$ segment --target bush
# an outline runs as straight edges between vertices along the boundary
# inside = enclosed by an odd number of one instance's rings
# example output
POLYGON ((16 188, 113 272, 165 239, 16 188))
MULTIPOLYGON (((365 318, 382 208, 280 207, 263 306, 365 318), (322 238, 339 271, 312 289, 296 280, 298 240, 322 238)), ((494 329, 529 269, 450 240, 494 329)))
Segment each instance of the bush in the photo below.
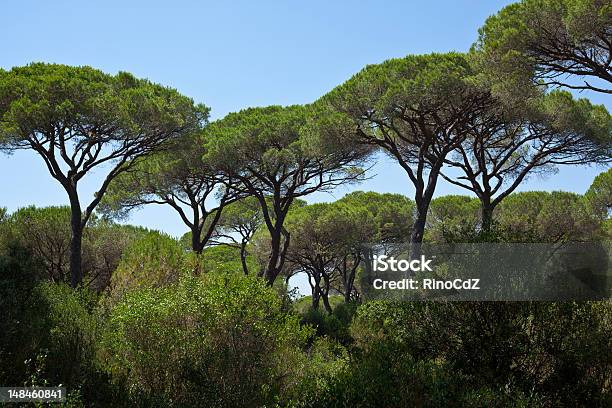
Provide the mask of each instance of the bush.
POLYGON ((600 224, 592 218, 583 198, 576 194, 561 191, 547 192, 530 191, 511 194, 499 204, 495 211, 495 220, 498 228, 502 233, 502 242, 559 242, 592 240, 600 235, 600 224))
MULTIPOLYGON (((70 208, 66 206, 53 206, 39 208, 31 206, 19 209, 7 217, 4 211, 0 218, 5 218, 1 234, 4 241, 27 250, 31 259, 28 263, 35 266, 36 279, 44 279, 55 282, 70 282, 69 269, 71 232, 70 221, 70 208)), ((106 288, 125 248, 138 237, 143 235, 146 230, 142 228, 115 224, 92 216, 85 230, 82 245, 82 269, 85 276, 84 283, 99 292, 106 288)))
POLYGON ((112 310, 106 335, 104 359, 108 362, 107 367, 116 379, 124 381, 135 398, 141 393, 140 400, 147 404, 159 404, 169 406, 261 406, 270 403, 290 385, 292 376, 286 370, 296 369, 289 360, 306 341, 309 331, 300 327, 296 318, 281 311, 281 300, 261 279, 245 277, 238 274, 222 275, 208 274, 198 278, 186 277, 176 284, 163 288, 140 289, 127 294, 112 310))
POLYGON ((86 241, 83 256, 83 265, 84 271, 87 275, 88 286, 92 289, 99 293, 103 291, 109 287, 112 277, 120 262, 126 249, 130 247, 137 241, 151 233, 144 228, 117 224, 104 220, 101 220, 91 223, 87 230, 88 240, 86 241))
POLYGON ((8 365, 4 369, 2 384, 38 386, 51 386, 64 385, 71 396, 72 403, 77 402, 80 394, 89 402, 102 402, 111 400, 114 394, 105 375, 101 373, 96 365, 96 348, 99 323, 95 312, 96 296, 86 288, 75 290, 64 284, 56 284, 48 282, 40 282, 19 300, 23 305, 13 323, 15 329, 12 333, 14 342, 8 347, 3 346, 3 354, 9 358, 1 360, 8 365))
POLYGON ((0 242, 0 384, 18 384, 25 378, 27 366, 23 363, 29 356, 29 349, 24 346, 24 339, 28 339, 29 334, 27 331, 29 319, 36 317, 28 314, 28 300, 31 296, 32 291, 37 282, 38 271, 36 269, 37 265, 32 262, 31 253, 25 248, 19 246, 12 242, 0 242))
MULTIPOLYGON (((454 303, 429 302, 411 303, 381 302, 369 302, 361 307, 350 329, 355 341, 355 355, 361 355, 361 361, 368 361, 368 356, 374 355, 373 363, 384 358, 381 353, 417 364, 434 362, 465 381, 470 387, 463 392, 504 399, 509 389, 519 400, 510 399, 511 404, 542 401, 552 406, 606 406, 610 398, 609 378, 612 360, 605 351, 610 349, 612 334, 612 307, 609 302, 569 303, 458 302, 454 303)), ((396 381, 392 378, 403 374, 393 374, 383 381, 396 381)), ((393 369, 382 366, 380 376, 386 369, 393 373, 393 369)))
POLYGON ((168 235, 154 231, 149 231, 126 248, 116 269, 111 279, 111 301, 117 301, 126 292, 140 288, 154 288, 167 286, 177 282, 181 274, 185 269, 190 256, 181 246, 178 241, 168 235))
POLYGON ((94 355, 97 326, 93 308, 95 304, 95 297, 86 289, 75 290, 64 284, 54 284, 46 282, 38 284, 31 295, 28 313, 32 320, 26 324, 30 324, 32 345, 32 350, 46 350, 46 373, 45 378, 54 384, 65 384, 75 386, 79 385, 81 379, 85 378, 90 365, 94 360, 94 355))
POLYGON ((317 337, 323 337, 327 336, 339 342, 344 345, 348 345, 352 340, 349 329, 353 316, 357 308, 357 303, 339 303, 334 307, 332 315, 321 309, 315 309, 311 307, 302 307, 302 301, 297 306, 298 310, 303 309, 300 313, 301 318, 300 323, 303 325, 307 325, 311 326, 315 329, 317 337))
MULTIPOLYGON (((229 271, 244 274, 240 254, 240 248, 228 245, 216 245, 207 247, 203 250, 202 257, 202 270, 206 273, 226 273, 229 271)), ((250 256, 247 256, 246 261, 248 270, 251 274, 255 274, 258 266, 250 256)))
POLYGON ((292 383, 283 396, 281 406, 298 407, 325 406, 323 403, 326 396, 333 392, 332 388, 339 375, 346 371, 349 361, 349 354, 347 349, 335 341, 327 337, 317 337, 305 353, 299 353, 290 361, 293 365, 291 379, 292 383))
POLYGON ((71 227, 70 228, 70 208, 65 206, 53 206, 41 208, 31 206, 22 208, 11 214, 9 223, 11 239, 18 243, 30 252, 35 262, 39 265, 38 269, 42 272, 40 277, 55 282, 70 282, 69 268, 71 227))

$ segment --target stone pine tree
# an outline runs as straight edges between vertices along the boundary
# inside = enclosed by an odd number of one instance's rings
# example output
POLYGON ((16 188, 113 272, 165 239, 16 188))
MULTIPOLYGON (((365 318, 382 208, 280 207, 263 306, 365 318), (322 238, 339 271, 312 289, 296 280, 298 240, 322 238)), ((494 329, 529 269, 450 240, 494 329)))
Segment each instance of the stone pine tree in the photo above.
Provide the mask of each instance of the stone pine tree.
POLYGON ((609 0, 523 0, 504 8, 497 14, 488 18, 485 24, 479 31, 479 39, 472 49, 483 52, 485 58, 484 62, 491 68, 497 81, 517 85, 533 80, 551 85, 562 86, 573 89, 585 89, 612 94, 612 7, 609 0))
POLYGON ((353 253, 352 258, 356 255, 361 259, 364 273, 360 275, 359 280, 362 291, 361 295, 364 295, 368 288, 372 288, 374 276, 372 269, 374 256, 393 253, 402 248, 409 241, 414 221, 415 205, 408 197, 398 194, 355 191, 345 196, 337 202, 350 208, 365 208, 374 223, 367 236, 353 253))
POLYGON ((101 204, 101 211, 113 217, 125 217, 133 209, 142 205, 153 204, 167 205, 176 212, 191 234, 191 249, 199 255, 209 241, 225 207, 242 197, 232 187, 232 179, 224 176, 222 172, 205 163, 202 159, 203 152, 200 134, 192 134, 180 139, 169 149, 149 156, 115 179, 110 185, 106 195, 101 204))
POLYGON ((75 287, 82 282, 81 249, 83 231, 112 180, 138 163, 140 158, 163 148, 169 142, 197 129, 208 115, 208 108, 194 105, 192 100, 179 94, 176 90, 161 86, 125 73, 110 75, 89 67, 74 67, 62 65, 37 63, 0 72, 0 140, 4 150, 26 149, 35 152, 43 161, 51 175, 67 193, 71 209, 71 231, 70 264, 71 284, 75 287), (101 180, 93 197, 88 199, 79 194, 79 186, 85 177, 94 171, 101 180))
POLYGON ((473 84, 471 66, 464 54, 450 53, 415 56, 389 60, 381 64, 368 66, 345 83, 336 88, 317 102, 351 119, 356 142, 380 148, 401 166, 414 186, 415 215, 410 242, 417 244, 422 242, 429 204, 433 196, 445 158, 461 144, 467 135, 465 126, 490 103, 490 93, 473 84))
POLYGON ((259 202, 265 227, 270 235, 268 261, 260 272, 271 285, 283 269, 290 240, 290 234, 285 227, 285 220, 293 202, 314 192, 329 190, 341 184, 358 181, 364 173, 358 166, 367 154, 367 149, 352 146, 342 128, 334 126, 334 121, 317 118, 320 113, 308 106, 272 107, 252 108, 230 114, 206 127, 205 160, 223 171, 225 175, 239 181, 234 190, 255 197, 259 202))
POLYGON ((481 202, 481 230, 490 231, 494 210, 502 200, 514 191, 529 175, 554 171, 559 165, 607 163, 612 159, 612 118, 603 106, 591 104, 587 99, 575 99, 566 91, 556 91, 527 102, 520 109, 515 106, 509 111, 501 103, 493 104, 468 124, 469 134, 444 161, 449 167, 459 169, 462 175, 457 177, 451 172, 447 175, 444 170, 441 174, 448 182, 473 192, 481 202))
POLYGON ((239 251, 242 270, 245 275, 249 275, 249 268, 247 260, 249 253, 248 247, 255 234, 264 222, 260 205, 258 200, 253 195, 234 202, 228 205, 224 208, 220 217, 215 226, 215 229, 210 241, 211 245, 222 245, 238 249, 239 251))
POLYGON ((341 202, 333 203, 318 203, 306 206, 291 213, 287 219, 287 228, 294 237, 288 249, 287 258, 294 269, 307 274, 312 291, 312 307, 317 309, 321 300, 327 312, 332 313, 329 297, 331 288, 337 288, 347 302, 354 298, 354 285, 357 270, 363 258, 363 252, 365 244, 377 230, 374 216, 365 206, 351 205, 341 202))

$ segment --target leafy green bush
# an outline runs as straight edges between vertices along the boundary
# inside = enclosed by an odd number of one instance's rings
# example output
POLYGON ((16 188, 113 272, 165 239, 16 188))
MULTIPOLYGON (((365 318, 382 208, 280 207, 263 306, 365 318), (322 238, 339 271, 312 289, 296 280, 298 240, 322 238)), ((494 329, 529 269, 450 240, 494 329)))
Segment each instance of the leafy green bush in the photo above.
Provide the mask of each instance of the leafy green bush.
POLYGON ((76 385, 85 375, 94 358, 97 324, 93 310, 95 303, 95 297, 86 289, 75 290, 64 284, 55 284, 44 282, 35 287, 31 297, 28 313, 33 321, 28 322, 32 331, 32 350, 46 350, 46 377, 51 383, 76 385))
POLYGON ((498 228, 502 233, 502 241, 545 242, 582 241, 592 239, 598 235, 599 225, 591 216, 583 198, 576 194, 559 191, 549 192, 532 191, 511 194, 496 208, 495 219, 498 228))
POLYGON ((325 396, 329 395, 338 376, 345 372, 350 359, 348 349, 328 337, 316 337, 305 353, 301 352, 295 354, 290 361, 292 365, 291 385, 279 400, 281 406, 296 407, 325 406, 321 404, 325 396))
POLYGON ((281 311, 281 301, 273 289, 266 286, 263 280, 234 274, 219 275, 207 274, 200 277, 186 277, 170 287, 142 289, 130 292, 112 309, 106 334, 104 359, 108 370, 117 380, 124 381, 134 397, 140 395, 142 401, 170 406, 259 406, 272 402, 292 381, 289 369, 295 369, 288 360, 305 342, 310 330, 300 328, 297 318, 281 311))
POLYGON ((457 236, 464 236, 475 232, 478 228, 480 220, 480 203, 478 199, 472 197, 460 195, 448 195, 435 198, 431 202, 428 213, 426 233, 425 237, 427 241, 434 242, 441 242, 457 240, 457 236))
MULTIPOLYGON (((6 243, 11 242, 13 247, 18 246, 28 251, 30 258, 28 264, 35 266, 32 272, 36 272, 35 279, 44 279, 55 282, 69 282, 69 267, 71 234, 70 219, 70 208, 66 206, 52 206, 40 208, 29 206, 17 210, 7 217, 5 211, 0 215, 4 220, 0 239, 6 243)), ((85 230, 82 245, 82 267, 85 277, 84 284, 99 292, 108 287, 111 276, 118 264, 123 252, 128 245, 147 231, 143 228, 116 224, 93 216, 85 230)))
POLYGON ((334 307, 332 315, 328 313, 324 310, 320 309, 315 309, 311 307, 302 308, 300 312, 301 319, 300 321, 302 325, 310 325, 315 329, 317 337, 323 337, 327 336, 339 342, 344 345, 348 345, 352 340, 349 329, 353 316, 357 308, 357 303, 353 302, 348 303, 340 302, 334 307))
POLYGON ((120 262, 127 248, 131 246, 138 240, 146 236, 151 233, 145 228, 128 225, 122 225, 111 222, 107 220, 102 219, 91 222, 87 230, 87 241, 84 243, 85 247, 83 255, 83 268, 86 273, 86 281, 89 287, 99 293, 103 291, 109 287, 112 277, 120 262))
MULTIPOLYGON (((510 400, 511 406, 528 401, 534 404, 541 400, 553 406, 606 406, 611 397, 609 385, 611 358, 605 351, 610 349, 612 334, 612 307, 609 302, 567 303, 458 302, 454 303, 429 302, 411 303, 380 302, 369 302, 360 308, 351 327, 351 332, 355 340, 355 355, 363 359, 381 352, 419 364, 434 362, 460 378, 464 378, 470 389, 461 391, 503 398, 509 389, 519 400, 510 400)), ((399 372, 379 381, 394 381, 399 372)), ((379 375, 383 377, 387 368, 382 367, 379 375)), ((373 362, 385 359, 378 355, 373 362)))
POLYGON ((19 209, 10 215, 8 224, 10 231, 10 238, 29 251, 37 264, 41 273, 39 278, 47 279, 57 282, 69 282, 69 256, 71 229, 70 224, 70 208, 66 206, 54 206, 39 208, 30 206, 19 209))
POLYGON ((37 283, 38 271, 30 252, 24 248, 13 242, 0 242, 0 384, 17 384, 25 378, 27 366, 23 363, 29 356, 29 348, 24 347, 24 339, 28 339, 28 321, 35 316, 28 315, 28 300, 34 287, 37 283))
POLYGON ((22 307, 14 312, 13 344, 2 344, 3 355, 2 364, 3 373, 2 384, 38 386, 51 386, 64 385, 69 393, 73 406, 82 397, 88 401, 102 403, 111 401, 117 393, 113 392, 107 377, 98 368, 96 361, 99 322, 95 309, 97 299, 95 294, 85 288, 73 289, 64 284, 40 282, 21 297, 22 307))
POLYGON ((128 291, 140 288, 151 288, 167 286, 178 281, 188 262, 190 256, 181 246, 178 241, 168 235, 155 231, 150 231, 127 247, 122 256, 118 266, 111 279, 111 299, 115 301, 128 291))

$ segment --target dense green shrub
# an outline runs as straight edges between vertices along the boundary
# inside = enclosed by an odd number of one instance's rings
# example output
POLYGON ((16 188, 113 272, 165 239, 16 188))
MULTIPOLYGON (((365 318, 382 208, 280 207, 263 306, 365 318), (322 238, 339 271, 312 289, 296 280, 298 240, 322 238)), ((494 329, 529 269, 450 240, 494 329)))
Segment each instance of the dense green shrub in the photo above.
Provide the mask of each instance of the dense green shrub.
POLYGON ((553 406, 605 406, 610 400, 610 380, 612 361, 607 351, 612 345, 612 307, 609 302, 573 303, 516 303, 506 302, 406 303, 370 302, 360 308, 351 328, 355 341, 356 355, 369 356, 390 348, 394 357, 402 356, 411 361, 439 362, 456 375, 468 378, 471 392, 486 389, 498 396, 507 388, 519 397, 545 401, 553 406))
POLYGON ((99 323, 95 311, 96 295, 85 288, 75 290, 64 284, 59 284, 42 281, 32 288, 13 294, 20 303, 20 308, 5 309, 12 317, 12 329, 9 333, 13 341, 9 343, 3 342, 0 346, 2 357, 0 367, 2 378, 2 384, 17 386, 27 385, 48 386, 64 385, 70 394, 73 406, 82 396, 92 403, 112 400, 114 394, 105 375, 99 371, 96 362, 97 335, 99 323))
POLYGON ((454 371, 444 364, 435 361, 417 360, 392 347, 381 343, 374 345, 367 354, 354 356, 350 364, 333 378, 328 387, 308 402, 305 406, 346 407, 447 407, 451 406, 470 407, 540 407, 537 398, 524 396, 521 392, 485 387, 479 388, 471 386, 471 378, 454 371))
POLYGON ((586 193, 584 197, 588 208, 593 216, 602 220, 609 219, 611 214, 612 206, 612 168, 606 171, 601 173, 596 177, 586 193))
POLYGON ((316 337, 305 353, 301 352, 294 355, 290 362, 293 366, 292 371, 291 386, 278 400, 281 406, 297 407, 326 406, 322 403, 328 395, 333 392, 332 388, 340 375, 347 370, 350 358, 348 349, 328 337, 316 337))
MULTIPOLYGON (((69 282, 70 241, 71 237, 70 218, 70 207, 64 206, 34 207, 30 206, 19 209, 8 216, 4 215, 4 226, 0 232, 0 240, 27 251, 32 259, 27 262, 34 267, 31 272, 36 274, 35 278, 58 282, 69 282)), ((120 225, 93 216, 84 232, 82 247, 82 266, 85 284, 100 293, 108 287, 112 274, 117 267, 125 247, 147 232, 144 228, 120 225)))
POLYGON ((186 277, 176 284, 162 288, 141 289, 128 293, 111 312, 105 340, 105 359, 108 363, 108 370, 116 379, 125 381, 131 393, 136 397, 140 392, 143 401, 169 406, 259 406, 270 403, 288 387, 292 380, 289 370, 295 368, 288 360, 305 341, 309 330, 300 327, 296 318, 281 311, 281 300, 261 279, 244 277, 239 274, 218 275, 208 274, 200 277, 186 277))
POLYGON ((456 240, 456 236, 464 236, 475 232, 478 228, 480 220, 480 203, 478 199, 472 197, 460 195, 448 195, 433 199, 430 205, 428 215, 425 239, 430 242, 443 242, 456 240))
POLYGON ((51 383, 77 385, 85 376, 88 365, 93 363, 97 328, 96 320, 93 310, 95 303, 95 297, 86 289, 75 290, 64 284, 55 284, 44 282, 36 286, 31 294, 28 311, 31 320, 29 323, 31 331, 32 350, 46 350, 45 377, 51 383))
POLYGON ((25 378, 27 367, 24 362, 29 356, 29 349, 24 347, 24 338, 27 339, 28 320, 34 316, 28 316, 28 300, 37 281, 38 272, 37 265, 32 262, 31 254, 27 249, 11 243, 0 243, 0 384, 17 384, 25 378))
POLYGON ((181 274, 185 269, 191 256, 183 249, 178 241, 168 235, 154 231, 149 231, 126 248, 117 267, 111 279, 111 299, 118 300, 125 292, 140 288, 153 288, 167 286, 178 281, 181 274))
POLYGON ((70 240, 70 208, 65 206, 54 206, 39 208, 30 206, 19 209, 13 213, 7 221, 6 231, 8 239, 27 249, 39 267, 40 278, 46 279, 57 282, 69 282, 68 272, 70 240))
POLYGON ((300 321, 302 325, 309 325, 313 327, 318 337, 322 337, 327 336, 347 346, 352 340, 349 329, 353 316, 357 308, 357 302, 343 303, 341 297, 337 296, 329 299, 337 298, 338 302, 334 307, 331 315, 327 311, 320 309, 315 309, 311 307, 302 308, 299 311, 301 317, 300 321))
POLYGON ((128 225, 121 225, 102 219, 92 223, 91 220, 86 235, 85 249, 83 255, 83 268, 86 275, 86 282, 89 287, 97 292, 101 292, 107 289, 110 285, 111 279, 121 260, 125 251, 137 241, 151 233, 145 228, 128 225))

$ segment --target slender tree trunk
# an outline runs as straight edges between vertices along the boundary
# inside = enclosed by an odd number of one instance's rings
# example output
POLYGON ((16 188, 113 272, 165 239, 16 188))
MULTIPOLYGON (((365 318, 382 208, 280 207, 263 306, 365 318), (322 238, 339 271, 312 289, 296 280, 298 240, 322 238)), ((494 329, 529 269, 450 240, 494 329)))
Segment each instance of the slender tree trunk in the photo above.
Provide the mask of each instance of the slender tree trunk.
POLYGON ((342 277, 344 292, 344 302, 347 303, 350 301, 351 286, 350 282, 350 278, 348 268, 348 259, 347 261, 348 256, 345 255, 343 258, 342 265, 341 277, 342 277))
POLYGON ((358 263, 351 271, 350 275, 349 276, 348 284, 346 290, 345 298, 345 302, 350 302, 351 300, 351 296, 353 292, 354 287, 354 283, 356 274, 356 269, 357 271, 358 263))
POLYGON ((426 222, 428 210, 435 190, 442 162, 440 162, 430 170, 426 187, 423 190, 423 186, 417 187, 417 190, 415 194, 416 212, 415 220, 412 230, 411 237, 410 258, 413 259, 420 257, 421 253, 421 245, 423 241, 426 222))
POLYGON ((70 199, 71 203, 71 231, 70 254, 70 265, 71 285, 74 289, 82 283, 82 238, 83 234, 82 217, 82 212, 75 192, 74 196, 71 195, 70 199))
POLYGON ((325 308, 327 312, 331 315, 333 311, 330 305, 329 300, 330 280, 328 276, 324 273, 322 275, 324 282, 324 288, 322 289, 321 296, 325 308))
POLYGON ((198 226, 194 226, 191 230, 191 241, 192 249, 195 253, 199 255, 202 253, 203 249, 203 244, 200 239, 201 235, 201 230, 198 226))
POLYGON ((494 206, 492 206, 490 200, 486 199, 481 201, 481 228, 483 232, 490 232, 492 224, 494 206))
POLYGON ((345 303, 349 303, 351 299, 352 287, 349 285, 345 285, 345 289, 344 300, 345 303))
POLYGON ((279 230, 275 231, 271 234, 271 251, 268 264, 264 274, 269 286, 272 286, 276 278, 280 273, 282 271, 290 238, 289 233, 284 230, 282 225, 279 230))
POLYGON ((424 234, 427 213, 428 205, 422 205, 416 208, 416 215, 411 234, 410 243, 422 243, 424 234))
POLYGON ((419 205, 417 205, 415 221, 414 222, 411 234, 410 243, 410 259, 418 259, 421 255, 421 245, 423 241, 428 207, 429 207, 429 200, 426 204, 422 203, 419 205))
POLYGON ((316 310, 319 306, 320 294, 321 294, 320 283, 320 277, 318 281, 315 276, 314 278, 315 284, 312 288, 312 308, 316 310))
POLYGON ((354 282, 356 274, 357 269, 362 260, 361 255, 355 255, 353 260, 353 264, 350 268, 348 265, 347 258, 344 258, 342 267, 343 269, 342 274, 344 290, 345 290, 344 297, 345 304, 351 301, 351 296, 354 286, 354 282))
POLYGON ((247 256, 246 250, 246 246, 247 242, 243 239, 241 242, 240 251, 241 264, 243 269, 244 274, 247 275, 249 274, 248 267, 246 260, 247 256))
POLYGON ((319 308, 320 293, 318 292, 313 292, 312 299, 312 308, 316 310, 317 309, 319 308))
POLYGON ((331 315, 333 312, 333 311, 330 305, 329 300, 328 293, 325 292, 321 294, 321 298, 322 298, 325 309, 327 312, 327 313, 331 315))
POLYGON ((441 164, 431 169, 429 173, 428 180, 426 188, 421 187, 417 189, 415 194, 416 214, 411 236, 411 243, 422 243, 424 235, 426 220, 429 207, 436 187, 438 175, 439 175, 441 164))
POLYGON ((281 239, 281 235, 279 231, 272 231, 271 234, 271 242, 270 240, 271 248, 268 263, 264 272, 264 276, 266 280, 271 287, 276 277, 277 273, 277 265, 279 260, 280 252, 281 239))

